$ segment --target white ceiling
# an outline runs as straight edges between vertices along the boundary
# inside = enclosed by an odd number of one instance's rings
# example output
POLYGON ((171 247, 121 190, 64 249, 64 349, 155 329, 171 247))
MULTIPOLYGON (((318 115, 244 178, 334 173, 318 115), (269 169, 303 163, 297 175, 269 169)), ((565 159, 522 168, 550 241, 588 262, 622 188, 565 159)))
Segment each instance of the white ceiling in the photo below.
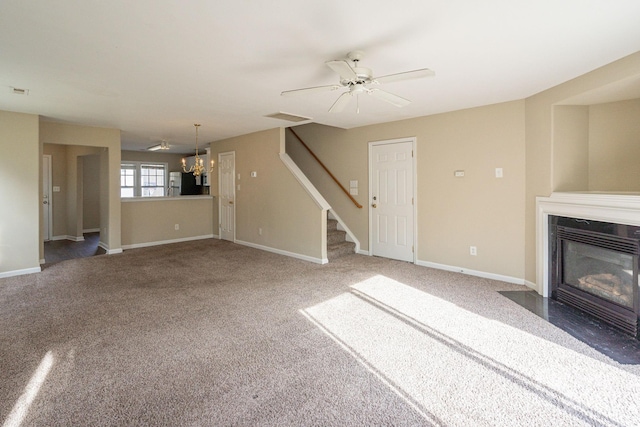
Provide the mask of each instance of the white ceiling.
POLYGON ((193 148, 195 122, 201 123, 200 142, 209 142, 291 123, 263 116, 281 111, 313 118, 314 122, 345 128, 361 126, 524 98, 640 50, 640 0, 367 0, 330 0, 316 1, 294 0, 147 0, 71 1, 1 0, 0 5, 0 109, 37 114, 48 120, 121 129, 123 149, 142 149, 166 139, 178 152, 193 148), (293 98, 279 96, 283 90, 338 83, 338 76, 324 64, 325 60, 342 59, 352 50, 363 50, 366 54, 360 65, 371 68, 377 76, 428 67, 434 70, 437 77, 385 84, 384 89, 414 101, 401 109, 367 96, 360 96, 360 114, 356 114, 355 101, 341 114, 326 112, 340 93, 336 91, 293 98), (12 87, 29 89, 29 95, 14 95, 12 87))

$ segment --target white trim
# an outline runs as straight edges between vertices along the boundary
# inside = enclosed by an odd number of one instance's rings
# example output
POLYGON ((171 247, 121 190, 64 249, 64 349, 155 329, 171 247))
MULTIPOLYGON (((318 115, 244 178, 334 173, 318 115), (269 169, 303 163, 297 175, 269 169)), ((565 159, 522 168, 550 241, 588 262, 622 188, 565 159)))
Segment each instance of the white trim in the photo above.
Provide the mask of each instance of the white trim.
POLYGON ((360 249, 361 250, 356 251, 357 254, 370 256, 372 254, 369 251, 360 249))
POLYGON ((494 280, 501 281, 518 285, 525 285, 525 281, 524 279, 508 276, 491 273, 469 269, 461 267, 453 266, 418 260, 415 265, 453 272, 494 280))
POLYGON ((100 228, 93 228, 89 229, 83 229, 83 233, 89 233, 100 232, 100 228))
POLYGON ((104 249, 105 250, 107 255, 118 254, 123 252, 122 248, 110 249, 109 248, 105 242, 99 241, 98 246, 104 249))
POLYGON ((290 157, 287 153, 280 153, 279 156, 281 160, 311 197, 320 209, 327 210, 331 209, 331 207, 324 197, 319 192, 290 157))
POLYGON ((417 206, 418 201, 417 196, 417 188, 418 184, 417 175, 417 137, 404 137, 395 139, 388 140, 372 141, 368 143, 368 160, 369 176, 368 189, 369 193, 368 198, 368 213, 369 255, 373 256, 373 214, 371 205, 372 195, 373 170, 372 163, 372 147, 380 145, 385 145, 409 142, 412 144, 412 151, 413 187, 413 243, 413 263, 417 264, 418 242, 418 237, 417 206))
POLYGON ((158 197, 121 197, 121 202, 146 202, 169 201, 189 200, 204 199, 212 199, 216 197, 212 195, 184 195, 186 196, 158 197))
POLYGON ((527 280, 525 280, 524 283, 524 285, 531 289, 535 291, 537 291, 537 284, 534 283, 527 280))
POLYGON ((239 240, 238 239, 235 243, 253 248, 286 256, 319 264, 327 264, 329 261, 325 258, 323 259, 300 254, 278 249, 253 243, 239 240))
POLYGON ((536 197, 536 277, 537 285, 533 288, 544 297, 550 297, 550 285, 548 259, 549 255, 548 224, 549 215, 552 215, 640 226, 640 193, 567 192, 569 193, 552 193, 550 197, 536 197))
POLYGON ((81 242, 85 240, 83 235, 82 236, 81 236, 61 235, 63 236, 53 236, 50 241, 68 240, 76 242, 81 242))
POLYGON ((37 273, 42 272, 41 267, 34 267, 32 268, 22 269, 3 272, 0 272, 0 278, 4 278, 17 276, 22 275, 37 273))
POLYGON ((127 245, 122 245, 122 249, 126 250, 131 249, 162 245, 183 242, 190 241, 207 239, 214 238, 214 234, 208 234, 204 235, 189 237, 174 239, 158 241, 139 243, 127 245))

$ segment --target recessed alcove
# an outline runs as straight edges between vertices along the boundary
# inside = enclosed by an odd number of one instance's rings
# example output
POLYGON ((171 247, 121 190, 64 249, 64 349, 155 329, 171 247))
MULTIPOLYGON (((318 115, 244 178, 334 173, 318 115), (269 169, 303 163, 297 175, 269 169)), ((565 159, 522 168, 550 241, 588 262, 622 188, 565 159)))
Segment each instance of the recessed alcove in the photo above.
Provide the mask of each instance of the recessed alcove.
POLYGON ((636 75, 563 100, 553 105, 552 150, 552 189, 557 192, 578 191, 626 192, 640 192, 640 170, 637 166, 637 160, 640 156, 640 75, 636 75))

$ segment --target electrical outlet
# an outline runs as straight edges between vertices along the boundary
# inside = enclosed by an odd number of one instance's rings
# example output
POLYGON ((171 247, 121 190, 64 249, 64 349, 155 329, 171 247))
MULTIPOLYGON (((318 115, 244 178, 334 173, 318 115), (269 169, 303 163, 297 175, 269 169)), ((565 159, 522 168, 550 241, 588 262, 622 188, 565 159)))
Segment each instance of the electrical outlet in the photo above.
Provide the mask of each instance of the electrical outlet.
POLYGON ((503 168, 495 168, 495 177, 498 178, 503 178, 503 168))
POLYGON ((258 228, 258 234, 261 235, 262 235, 262 228, 258 228))
POLYGON ((175 224, 174 227, 175 230, 179 230, 179 224, 175 224))
POLYGON ((477 247, 475 246, 470 246, 470 255, 475 256, 477 256, 477 247))

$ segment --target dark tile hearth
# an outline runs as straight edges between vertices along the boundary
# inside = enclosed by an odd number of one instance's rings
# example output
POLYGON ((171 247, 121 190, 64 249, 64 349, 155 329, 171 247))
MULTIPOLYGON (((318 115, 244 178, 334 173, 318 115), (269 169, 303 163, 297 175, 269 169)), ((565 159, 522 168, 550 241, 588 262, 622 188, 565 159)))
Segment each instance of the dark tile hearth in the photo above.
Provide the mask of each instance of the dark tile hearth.
POLYGON ((552 299, 543 297, 532 291, 500 291, 499 293, 573 336, 588 345, 621 364, 640 364, 640 341, 599 320, 572 307, 552 299))

